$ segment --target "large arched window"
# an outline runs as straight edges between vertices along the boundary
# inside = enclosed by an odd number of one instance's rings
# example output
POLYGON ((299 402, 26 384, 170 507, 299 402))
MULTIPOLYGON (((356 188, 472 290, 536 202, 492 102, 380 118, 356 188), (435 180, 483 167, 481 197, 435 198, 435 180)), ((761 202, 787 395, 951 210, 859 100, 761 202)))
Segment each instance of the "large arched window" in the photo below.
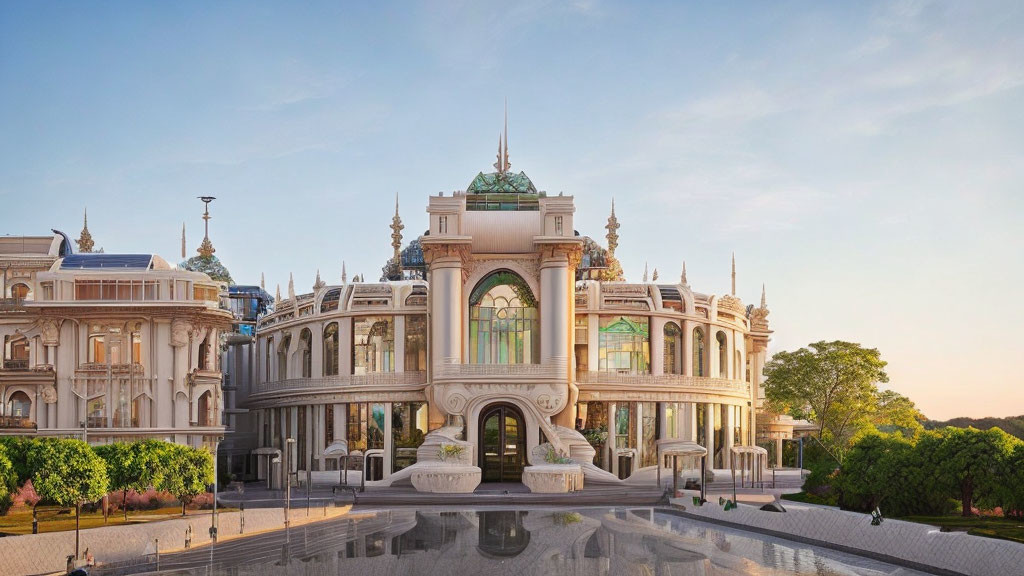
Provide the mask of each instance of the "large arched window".
POLYGON ((665 323, 663 335, 664 339, 664 374, 681 374, 681 331, 678 325, 672 322, 665 323))
POLYGON ((702 377, 706 375, 706 344, 703 330, 698 327, 693 329, 693 375, 702 377))
POLYGON ((20 301, 25 300, 28 296, 30 290, 28 285, 23 283, 16 283, 11 286, 10 290, 11 294, 11 298, 16 301, 20 301))
POLYGON ((404 370, 409 372, 414 371, 426 371, 426 315, 410 315, 406 316, 405 329, 405 361, 404 370))
POLYGON ((640 374, 649 373, 650 344, 649 339, 649 322, 647 317, 639 316, 602 316, 599 323, 598 334, 598 371, 625 374, 640 374))
POLYGON ((30 417, 32 404, 28 395, 22 391, 15 391, 10 397, 7 408, 7 415, 12 417, 25 418, 30 417))
POLYGON ((311 378, 312 362, 312 341, 311 332, 308 328, 304 328, 300 333, 301 367, 301 376, 304 378, 311 378))
POLYGON ((470 364, 529 364, 539 362, 540 338, 540 326, 535 298, 527 283, 518 275, 509 271, 496 271, 487 276, 477 284, 470 296, 470 364))
POLYGON ((338 310, 340 302, 341 288, 335 288, 326 293, 321 302, 321 312, 329 312, 338 310))
POLYGON ((283 338, 277 350, 277 364, 278 380, 288 380, 288 372, 287 368, 288 360, 287 355, 291 340, 291 334, 286 334, 283 338))
POLYGON ((339 357, 338 353, 339 345, 339 338, 338 325, 335 321, 328 324, 323 333, 323 347, 324 351, 323 362, 323 376, 337 376, 339 372, 339 357))
POLYGON ((216 425, 216 418, 214 412, 214 408, 215 408, 210 391, 205 391, 200 397, 198 401, 197 413, 198 426, 212 426, 216 425))
POLYGON ((352 366, 353 374, 362 374, 384 372, 394 372, 395 368, 394 355, 395 350, 394 333, 394 321, 393 317, 373 316, 368 316, 355 319, 353 323, 353 361, 352 366))
POLYGON ((716 337, 718 348, 719 368, 719 372, 718 376, 721 378, 728 378, 728 353, 727 338, 724 332, 718 331, 716 337))
POLYGON ((8 369, 27 369, 29 361, 29 350, 27 337, 22 336, 7 336, 5 339, 3 366, 8 369))

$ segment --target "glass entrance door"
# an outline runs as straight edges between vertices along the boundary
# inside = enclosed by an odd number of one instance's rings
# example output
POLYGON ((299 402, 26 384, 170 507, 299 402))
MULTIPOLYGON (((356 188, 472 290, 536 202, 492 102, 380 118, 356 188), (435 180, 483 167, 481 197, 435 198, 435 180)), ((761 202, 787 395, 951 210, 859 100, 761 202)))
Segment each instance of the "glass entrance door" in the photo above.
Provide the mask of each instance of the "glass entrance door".
POLYGON ((480 436, 480 466, 482 470, 482 482, 520 482, 525 461, 526 440, 522 414, 514 407, 506 405, 497 405, 485 410, 481 417, 480 436))

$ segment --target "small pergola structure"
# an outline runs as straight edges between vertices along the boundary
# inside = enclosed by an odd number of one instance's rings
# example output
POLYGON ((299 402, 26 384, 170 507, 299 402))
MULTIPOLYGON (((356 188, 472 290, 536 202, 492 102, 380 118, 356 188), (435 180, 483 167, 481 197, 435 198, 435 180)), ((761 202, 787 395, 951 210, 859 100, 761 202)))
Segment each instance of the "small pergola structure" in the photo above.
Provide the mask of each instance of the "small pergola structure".
POLYGON ((731 449, 732 459, 731 457, 730 468, 735 487, 736 466, 739 462, 740 478, 740 487, 745 487, 745 480, 748 469, 751 480, 750 487, 753 488, 755 483, 759 483, 763 486, 763 471, 766 467, 768 463, 768 453, 766 449, 758 446, 733 446, 731 449))
POLYGON ((331 458, 337 458, 340 470, 339 477, 339 481, 343 486, 347 486, 348 457, 349 455, 347 445, 347 441, 342 439, 336 439, 323 452, 324 457, 331 458))
POLYGON ((696 442, 671 438, 658 440, 656 444, 657 450, 657 482, 660 490, 661 484, 661 467, 664 456, 672 456, 673 482, 673 498, 678 490, 678 461, 679 457, 699 459, 701 474, 701 499, 704 500, 705 490, 705 477, 707 449, 696 442))

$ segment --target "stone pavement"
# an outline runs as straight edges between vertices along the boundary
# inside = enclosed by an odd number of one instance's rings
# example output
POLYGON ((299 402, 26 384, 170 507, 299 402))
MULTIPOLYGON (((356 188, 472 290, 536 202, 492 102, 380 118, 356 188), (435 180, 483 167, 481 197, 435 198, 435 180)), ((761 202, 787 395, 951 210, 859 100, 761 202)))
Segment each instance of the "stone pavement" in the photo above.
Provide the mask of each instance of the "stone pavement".
POLYGON ((712 522, 870 557, 928 572, 972 576, 988 576, 1024 574, 1024 544, 969 535, 963 532, 940 532, 937 527, 896 520, 885 520, 880 526, 872 526, 870 515, 783 501, 787 513, 760 511, 757 506, 742 504, 736 509, 726 512, 715 497, 702 506, 693 506, 692 497, 696 492, 686 491, 686 497, 670 500, 679 514, 690 518, 712 522))
MULTIPOLYGON (((88 548, 98 563, 123 562, 138 559, 155 551, 154 541, 158 539, 161 554, 184 549, 186 529, 192 525, 192 548, 209 543, 210 514, 204 513, 171 520, 81 530, 80 548, 83 553, 88 548)), ((11 536, 0 538, 0 575, 11 576, 64 573, 67 556, 74 554, 76 533, 72 530, 34 535, 11 536)), ((247 509, 244 513, 244 535, 241 533, 242 512, 218 513, 219 542, 267 531, 283 529, 284 511, 280 508, 247 509)), ((350 506, 331 507, 311 509, 308 518, 304 510, 292 510, 290 518, 292 527, 348 514, 350 506)))

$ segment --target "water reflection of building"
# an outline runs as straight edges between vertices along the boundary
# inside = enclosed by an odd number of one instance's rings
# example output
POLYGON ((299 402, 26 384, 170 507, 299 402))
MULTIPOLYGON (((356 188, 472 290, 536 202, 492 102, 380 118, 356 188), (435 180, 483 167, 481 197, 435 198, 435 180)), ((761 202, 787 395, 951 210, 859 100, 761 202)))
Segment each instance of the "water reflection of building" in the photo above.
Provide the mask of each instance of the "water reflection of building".
POLYGON ((265 451, 286 449, 286 438, 293 437, 291 470, 333 470, 337 463, 323 453, 335 440, 347 440, 349 451, 383 450, 382 478, 411 465, 426 434, 444 425, 459 427, 487 481, 519 481, 529 452, 544 441, 559 442, 566 430, 580 429, 596 449, 595 464, 622 477, 655 463, 655 441, 663 437, 695 440, 708 448, 716 467, 728 467, 731 445, 752 444, 769 332, 764 294, 759 306, 745 305, 736 294, 735 266, 731 293, 715 295, 691 289, 684 270, 678 281, 644 277, 643 282, 624 282, 616 255, 619 223, 612 208, 605 247, 574 230, 574 197, 539 192, 527 175, 510 171, 505 148, 493 172, 477 174, 465 191, 428 198, 429 230, 403 249, 402 226, 397 210, 392 223, 392 254, 379 283, 353 282, 316 286, 307 294, 290 293, 259 324, 254 387, 248 404, 256 413, 260 447, 265 451))

